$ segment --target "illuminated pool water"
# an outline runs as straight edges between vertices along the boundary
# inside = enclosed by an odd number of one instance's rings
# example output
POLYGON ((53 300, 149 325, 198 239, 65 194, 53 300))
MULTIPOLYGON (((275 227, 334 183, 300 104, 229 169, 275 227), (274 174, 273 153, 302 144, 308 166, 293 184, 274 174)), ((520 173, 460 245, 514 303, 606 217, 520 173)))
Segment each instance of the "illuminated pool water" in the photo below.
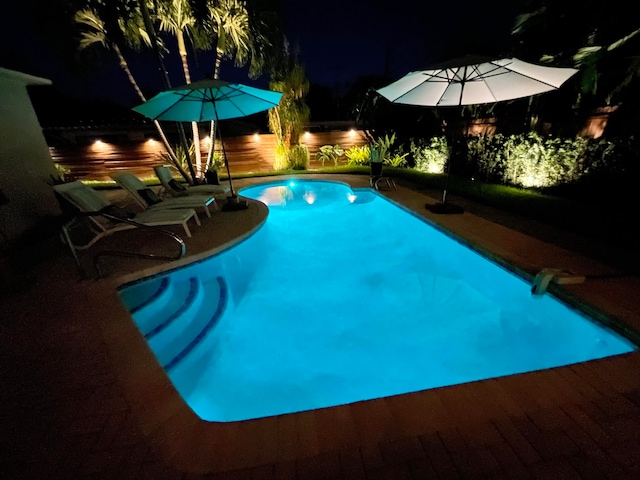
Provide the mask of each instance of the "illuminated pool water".
POLYGON ((214 421, 233 421, 302 411, 465 382, 559 366, 632 351, 636 346, 549 295, 531 296, 530 284, 481 256, 369 189, 353 190, 341 183, 297 180, 273 183, 242 189, 242 196, 263 201, 271 209, 266 223, 256 234, 230 249, 198 264, 127 286, 119 293, 182 397, 202 419, 214 421))

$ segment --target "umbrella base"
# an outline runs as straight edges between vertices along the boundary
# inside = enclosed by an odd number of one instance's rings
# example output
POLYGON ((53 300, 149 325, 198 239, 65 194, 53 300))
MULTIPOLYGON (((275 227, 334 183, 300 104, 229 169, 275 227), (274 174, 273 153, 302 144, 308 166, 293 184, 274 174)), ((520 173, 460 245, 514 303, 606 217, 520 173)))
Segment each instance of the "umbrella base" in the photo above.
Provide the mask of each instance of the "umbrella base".
POLYGON ((246 200, 240 199, 236 196, 227 197, 227 202, 222 205, 221 210, 224 211, 235 211, 244 210, 248 208, 248 204, 246 200))
POLYGON ((459 214, 464 213, 464 209, 460 206, 449 203, 438 202, 434 204, 426 204, 425 208, 429 210, 433 213, 440 214, 459 214))

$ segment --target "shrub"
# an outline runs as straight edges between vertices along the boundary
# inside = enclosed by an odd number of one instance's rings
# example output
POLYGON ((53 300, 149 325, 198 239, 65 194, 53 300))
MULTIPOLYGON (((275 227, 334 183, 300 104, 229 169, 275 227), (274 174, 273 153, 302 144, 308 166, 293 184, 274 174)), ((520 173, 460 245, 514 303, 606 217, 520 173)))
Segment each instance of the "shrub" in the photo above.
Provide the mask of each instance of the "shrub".
POLYGON ((408 151, 407 153, 403 153, 401 148, 388 155, 384 162, 386 166, 387 165, 393 167, 404 167, 408 164, 406 158, 408 155, 408 151))
POLYGON ((309 152, 307 147, 303 145, 295 145, 290 148, 289 154, 289 165, 291 169, 298 170, 305 170, 308 168, 309 160, 309 152))
POLYGON ((415 162, 415 168, 420 171, 430 173, 444 173, 446 164, 450 155, 450 150, 445 136, 433 137, 427 140, 420 139, 418 140, 411 139, 410 144, 410 150, 415 162))
POLYGON ((580 138, 569 140, 551 137, 544 138, 536 133, 529 133, 525 135, 511 135, 504 144, 505 159, 504 182, 511 185, 526 187, 547 187, 575 181, 580 175, 578 161, 583 155, 586 148, 586 139, 580 138))
POLYGON ((273 165, 273 169, 277 171, 280 170, 284 170, 289 168, 289 162, 288 149, 285 145, 280 143, 276 145, 275 150, 275 156, 273 165))
MULTIPOLYGON (((194 157, 195 152, 195 148, 192 140, 186 152, 182 145, 178 145, 174 147, 174 151, 178 162, 180 166, 183 170, 188 171, 191 160, 190 159, 194 157)), ((168 164, 172 164, 174 163, 171 157, 168 152, 164 151, 158 155, 163 162, 168 164)))
POLYGON ((353 166, 360 165, 368 165, 370 155, 369 146, 353 146, 345 151, 345 155, 347 158, 347 164, 353 166))
POLYGON ((504 183, 505 156, 503 150, 505 139, 504 135, 499 134, 489 135, 472 136, 468 138, 468 165, 473 166, 475 170, 472 176, 487 182, 504 183))
POLYGON ((580 183, 611 183, 613 177, 623 178, 634 169, 629 167, 634 164, 630 151, 621 144, 604 139, 592 139, 583 137, 565 138, 546 136, 531 132, 526 134, 512 135, 507 137, 500 134, 467 138, 468 154, 467 166, 473 171, 467 175, 486 181, 521 187, 548 187, 580 183))
POLYGON ((212 156, 211 160, 207 166, 207 170, 216 171, 224 167, 225 165, 225 160, 222 154, 222 152, 216 151, 215 151, 212 156))
POLYGON ((338 145, 323 145, 316 154, 316 160, 321 160, 323 168, 325 165, 325 161, 333 162, 334 166, 337 166, 339 158, 344 154, 344 150, 338 145))

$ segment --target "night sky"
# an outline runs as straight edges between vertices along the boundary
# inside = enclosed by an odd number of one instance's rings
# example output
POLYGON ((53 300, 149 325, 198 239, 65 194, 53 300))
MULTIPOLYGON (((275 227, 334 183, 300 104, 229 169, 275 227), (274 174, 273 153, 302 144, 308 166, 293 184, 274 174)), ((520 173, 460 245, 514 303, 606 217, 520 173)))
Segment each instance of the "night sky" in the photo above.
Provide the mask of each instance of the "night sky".
MULTIPOLYGON (((520 11, 519 2, 496 1, 422 2, 399 0, 392 2, 376 0, 336 0, 310 1, 282 0, 283 7, 282 20, 292 50, 297 53, 311 83, 331 88, 335 93, 343 94, 359 76, 385 75, 395 80, 410 71, 425 68, 430 64, 467 54, 492 52, 497 56, 503 52, 509 39, 509 32, 516 14, 520 11)), ((73 46, 57 39, 47 28, 43 28, 34 13, 39 11, 39 4, 48 0, 24 0, 11 6, 0 22, 0 66, 51 79, 55 88, 66 96, 91 100, 102 99, 130 107, 138 103, 126 78, 114 61, 97 55, 89 63, 77 64, 72 60, 73 46)), ((129 57, 134 73, 146 91, 162 88, 156 65, 149 56, 129 57)), ((265 77, 255 80, 248 78, 245 71, 227 62, 222 65, 222 78, 265 88, 269 80, 265 77)), ((193 79, 198 79, 212 71, 210 59, 202 59, 191 65, 193 79)), ((178 61, 168 62, 174 85, 182 84, 178 61)))
POLYGON ((420 2, 403 0, 388 1, 372 0, 368 1, 324 0, 320 2, 291 2, 284 19, 288 36, 293 45, 299 45, 301 58, 312 82, 330 86, 351 82, 360 75, 387 75, 396 79, 413 70, 428 68, 429 64, 468 54, 483 53, 478 50, 488 49, 498 55, 509 38, 509 32, 516 14, 515 2, 497 1, 420 2), (306 13, 297 13, 297 4, 317 6, 305 8, 306 13))

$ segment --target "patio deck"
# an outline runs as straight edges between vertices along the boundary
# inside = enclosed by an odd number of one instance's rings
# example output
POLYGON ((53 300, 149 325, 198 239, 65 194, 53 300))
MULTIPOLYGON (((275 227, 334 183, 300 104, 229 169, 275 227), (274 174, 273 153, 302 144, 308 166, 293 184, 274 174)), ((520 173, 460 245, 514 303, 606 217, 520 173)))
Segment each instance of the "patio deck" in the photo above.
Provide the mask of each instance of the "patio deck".
MULTIPOLYGON (((124 281, 165 267, 123 258, 106 262, 107 279, 81 282, 67 251, 55 246, 26 274, 25 287, 3 295, 0 307, 0 419, 0 473, 11 479, 361 479, 640 479, 640 352, 556 368, 289 415, 225 424, 202 422, 183 403, 116 297, 115 288, 124 281)), ((435 199, 400 185, 398 189, 384 194, 477 246, 497 260, 508 262, 530 276, 546 267, 564 268, 587 276, 586 283, 553 288, 563 299, 588 305, 596 315, 603 311, 634 333, 640 331, 640 281, 625 270, 625 264, 607 260, 615 254, 623 259, 625 254, 558 230, 549 230, 467 202, 463 215, 434 215, 423 207, 435 199), (521 232, 538 233, 539 239, 521 232)), ((265 218, 266 209, 252 201, 248 211, 214 213, 187 241, 189 261, 248 233, 265 218)), ((111 237, 99 249, 133 240, 142 246, 152 241, 142 233, 128 232, 111 237)), ((330 176, 357 186, 369 186, 366 176, 330 176)), ((234 181, 237 188, 261 180, 234 181)), ((121 201, 117 190, 110 195, 121 201)), ((165 242, 152 246, 163 250, 165 242)), ((448 196, 456 204, 463 200, 448 196)))

